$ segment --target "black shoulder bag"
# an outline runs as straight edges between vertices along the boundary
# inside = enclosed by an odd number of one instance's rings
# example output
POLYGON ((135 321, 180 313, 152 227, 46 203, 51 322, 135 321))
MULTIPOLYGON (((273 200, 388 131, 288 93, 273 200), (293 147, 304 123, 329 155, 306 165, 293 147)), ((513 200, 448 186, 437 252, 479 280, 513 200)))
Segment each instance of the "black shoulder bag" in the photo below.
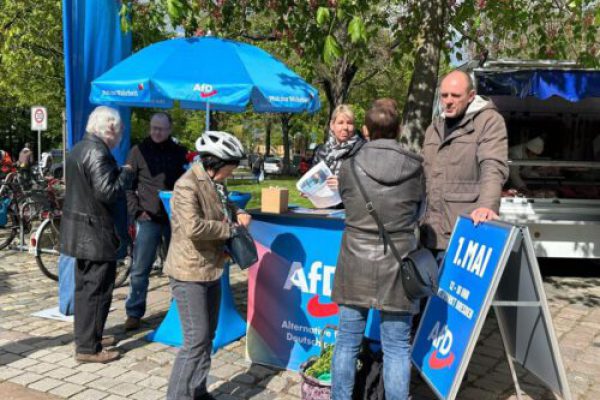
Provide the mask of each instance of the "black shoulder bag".
POLYGON ((403 259, 400 255, 384 225, 379 218, 376 210, 374 206, 362 184, 356 171, 357 167, 355 162, 355 158, 351 158, 351 171, 361 194, 366 203, 365 207, 368 213, 372 216, 376 223, 384 243, 384 254, 389 246, 394 256, 400 264, 400 268, 403 287, 408 298, 412 301, 437 294, 438 286, 438 265, 432 253, 428 249, 424 248, 417 249, 411 252, 403 259))
POLYGON ((242 269, 246 269, 258 261, 258 256, 256 247, 252 237, 246 228, 240 225, 241 226, 232 227, 232 236, 226 241, 226 249, 234 262, 242 269))

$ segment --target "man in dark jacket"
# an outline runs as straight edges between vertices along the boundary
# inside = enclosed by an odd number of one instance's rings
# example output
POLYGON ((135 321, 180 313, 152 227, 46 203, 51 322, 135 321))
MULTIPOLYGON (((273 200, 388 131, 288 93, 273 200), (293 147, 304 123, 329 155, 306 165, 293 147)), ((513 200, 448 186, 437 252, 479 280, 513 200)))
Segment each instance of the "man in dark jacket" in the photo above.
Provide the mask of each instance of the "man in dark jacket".
POLYGON ((75 359, 80 362, 109 362, 119 358, 120 353, 114 350, 108 351, 102 348, 115 344, 114 337, 102 337, 111 302, 116 272, 116 258, 119 241, 115 228, 114 209, 119 199, 124 199, 126 190, 130 185, 133 177, 130 166, 119 168, 110 150, 118 145, 121 138, 122 124, 120 116, 117 110, 104 106, 96 108, 91 114, 86 127, 87 136, 72 148, 66 160, 66 191, 61 224, 61 252, 77 259, 75 274, 75 296, 74 325, 76 352, 75 359))
POLYGON ((140 145, 133 147, 129 154, 127 162, 132 166, 135 178, 131 190, 127 191, 128 209, 130 214, 136 221, 137 233, 134 249, 132 270, 131 268, 129 296, 126 301, 126 310, 127 318, 125 324, 125 330, 133 330, 139 328, 141 319, 146 312, 146 299, 149 282, 149 275, 157 253, 157 249, 163 239, 164 249, 168 248, 170 237, 170 228, 168 216, 158 196, 160 190, 172 190, 176 181, 184 172, 184 166, 187 162, 186 157, 187 150, 173 141, 171 137, 172 123, 170 116, 165 113, 157 113, 151 118, 149 136, 140 145))
POLYGON ((427 190, 427 209, 422 228, 422 241, 425 246, 442 254, 446 248, 457 217, 462 213, 468 213, 476 223, 498 218, 502 187, 508 176, 508 162, 507 132, 504 120, 491 101, 475 94, 472 80, 468 74, 458 70, 450 73, 442 79, 439 90, 442 113, 427 129, 422 150, 427 190))

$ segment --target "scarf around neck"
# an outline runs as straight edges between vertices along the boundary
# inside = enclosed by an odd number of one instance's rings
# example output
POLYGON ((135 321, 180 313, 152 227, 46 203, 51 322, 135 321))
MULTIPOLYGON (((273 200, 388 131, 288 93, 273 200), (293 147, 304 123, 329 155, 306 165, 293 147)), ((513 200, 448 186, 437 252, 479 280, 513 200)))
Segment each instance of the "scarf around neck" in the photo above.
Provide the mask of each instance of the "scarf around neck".
POLYGON ((356 134, 345 142, 341 143, 337 142, 333 134, 330 130, 330 134, 325 146, 325 153, 326 155, 324 160, 326 164, 330 169, 334 175, 338 175, 343 159, 347 156, 356 145, 363 142, 362 138, 356 134))

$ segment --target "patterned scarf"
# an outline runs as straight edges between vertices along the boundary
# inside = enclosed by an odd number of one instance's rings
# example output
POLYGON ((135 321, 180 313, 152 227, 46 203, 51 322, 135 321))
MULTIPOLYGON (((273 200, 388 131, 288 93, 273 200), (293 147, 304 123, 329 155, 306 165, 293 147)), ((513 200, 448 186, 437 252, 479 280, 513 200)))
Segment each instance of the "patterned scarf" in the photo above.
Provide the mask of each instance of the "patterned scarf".
POLYGON ((334 175, 338 175, 342 161, 347 155, 357 144, 361 144, 364 140, 356 134, 347 141, 342 143, 338 143, 332 131, 330 133, 328 140, 325 144, 324 148, 326 156, 324 161, 334 175))
POLYGON ((232 214, 230 209, 228 206, 228 202, 227 189, 225 185, 216 181, 212 181, 214 187, 217 193, 220 202, 222 206, 223 212, 225 216, 230 223, 232 222, 232 214))
POLYGON ((195 162, 205 171, 217 194, 218 199, 221 204, 223 212, 228 222, 231 223, 232 221, 232 215, 231 210, 228 206, 228 192, 226 186, 222 183, 217 182, 213 180, 203 166, 199 159, 195 162))

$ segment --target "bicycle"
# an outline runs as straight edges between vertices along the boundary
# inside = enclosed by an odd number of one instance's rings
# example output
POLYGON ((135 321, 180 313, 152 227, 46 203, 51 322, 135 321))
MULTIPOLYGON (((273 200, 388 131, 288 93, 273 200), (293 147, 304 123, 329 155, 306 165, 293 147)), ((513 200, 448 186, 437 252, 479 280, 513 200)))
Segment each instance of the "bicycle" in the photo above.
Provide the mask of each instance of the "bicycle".
MULTIPOLYGON (((124 259, 117 261, 117 275, 115 281, 115 287, 119 287, 124 286, 125 283, 130 274, 133 263, 133 247, 135 242, 136 234, 137 233, 135 224, 131 224, 128 229, 129 239, 129 243, 127 249, 127 254, 124 259)), ((151 274, 162 274, 163 265, 166 259, 167 247, 162 237, 161 236, 159 247, 158 245, 156 259, 152 267, 151 274)))
POLYGON ((47 182, 47 186, 44 192, 46 199, 43 210, 39 213, 42 221, 30 238, 30 251, 35 257, 36 263, 44 275, 53 280, 58 281, 58 259, 60 255, 60 229, 62 202, 64 195, 64 184, 58 179, 50 178, 47 182))
MULTIPOLYGON (((59 272, 58 269, 58 261, 60 254, 60 224, 62 215, 60 209, 62 207, 61 196, 56 193, 57 189, 53 183, 59 180, 51 180, 48 184, 48 197, 55 208, 43 211, 41 215, 43 220, 30 239, 30 250, 35 257, 36 263, 44 275, 54 281, 58 281, 59 272)), ((117 260, 117 268, 115 282, 115 287, 119 287, 123 285, 129 275, 132 264, 132 241, 128 237, 129 242, 127 245, 127 254, 123 259, 117 260)))
POLYGON ((0 186, 0 250, 6 248, 13 240, 17 235, 19 226, 18 215, 16 208, 16 204, 13 191, 11 186, 15 173, 12 172, 7 174, 0 186))

